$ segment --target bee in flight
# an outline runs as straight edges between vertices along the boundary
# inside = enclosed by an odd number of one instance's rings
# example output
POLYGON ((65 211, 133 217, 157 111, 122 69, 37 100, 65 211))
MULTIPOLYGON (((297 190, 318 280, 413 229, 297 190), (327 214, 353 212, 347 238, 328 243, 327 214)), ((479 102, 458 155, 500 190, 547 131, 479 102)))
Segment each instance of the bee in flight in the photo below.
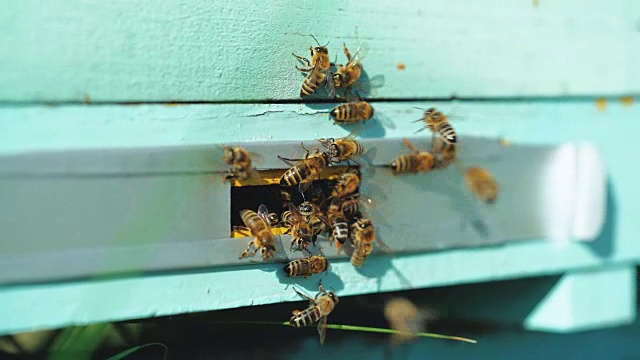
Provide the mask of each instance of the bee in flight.
POLYGON ((465 184, 470 192, 478 199, 488 204, 492 204, 496 201, 499 191, 499 186, 494 177, 488 170, 478 167, 467 167, 464 172, 464 178, 465 184))
POLYGON ((446 142, 439 137, 435 137, 433 142, 432 149, 432 153, 434 157, 433 169, 442 169, 446 168, 455 162, 457 158, 456 144, 446 142))
POLYGON ((322 256, 317 255, 308 257, 291 261, 283 268, 288 277, 303 277, 305 278, 314 274, 318 274, 327 271, 329 267, 329 263, 327 259, 322 256))
POLYGON ((327 316, 333 311, 339 300, 335 293, 331 291, 325 291, 320 282, 319 288, 319 292, 314 299, 300 292, 294 288, 294 291, 301 297, 309 301, 309 306, 303 310, 295 310, 292 312, 293 316, 289 320, 290 325, 297 328, 305 327, 317 322, 317 330, 320 337, 320 343, 323 344, 326 336, 326 332, 327 316))
POLYGON ((298 185, 300 193, 303 193, 310 187, 313 181, 318 179, 321 173, 330 163, 329 155, 328 152, 321 152, 317 149, 312 153, 307 150, 301 142, 301 146, 306 152, 304 159, 289 159, 278 156, 282 161, 292 167, 284 173, 280 179, 280 186, 291 186, 298 185))
POLYGON ((344 88, 348 94, 350 87, 354 85, 360 77, 362 72, 362 66, 361 61, 363 57, 359 55, 361 50, 360 47, 352 57, 345 43, 343 46, 344 53, 347 58, 347 65, 336 65, 338 68, 333 75, 333 81, 336 88, 344 88))
POLYGON ((224 179, 225 181, 233 179, 244 180, 257 177, 257 172, 253 166, 251 155, 255 157, 261 158, 261 156, 257 154, 248 152, 243 147, 236 147, 224 146, 223 149, 224 155, 223 159, 224 163, 230 165, 228 172, 224 179))
POLYGON ((295 245, 297 251, 305 251, 310 254, 308 248, 308 244, 312 242, 313 233, 311 227, 300 213, 297 207, 292 203, 288 203, 289 210, 282 213, 282 221, 287 228, 284 234, 290 233, 292 238, 290 249, 293 249, 295 245))
POLYGON ((259 250, 263 260, 267 260, 275 255, 275 239, 270 226, 271 220, 267 207, 261 203, 257 213, 251 210, 242 210, 240 214, 245 227, 236 227, 235 230, 242 234, 254 237, 249 243, 246 250, 238 257, 241 259, 245 257, 253 257, 259 250), (254 248, 253 252, 249 255, 252 245, 254 248))
POLYGON ((434 162, 434 157, 430 152, 424 151, 419 151, 408 139, 404 139, 403 144, 412 151, 410 154, 401 155, 392 160, 391 165, 394 173, 409 173, 428 172, 433 168, 434 162))
POLYGON ((319 85, 324 82, 330 97, 334 97, 335 91, 333 81, 330 70, 331 64, 329 58, 327 45, 321 46, 315 37, 311 35, 318 45, 317 47, 310 46, 311 61, 305 58, 292 53, 294 57, 303 62, 307 65, 307 68, 301 68, 297 66, 295 67, 302 72, 308 73, 301 87, 300 93, 300 97, 305 97, 315 93, 319 85))
POLYGON ((425 129, 431 130, 434 137, 437 133, 443 141, 448 144, 454 144, 458 142, 456 132, 450 124, 446 115, 432 107, 425 110, 422 118, 413 122, 418 122, 422 121, 425 123, 425 127, 415 132, 417 133, 425 129))
POLYGON ((359 122, 365 122, 374 116, 374 109, 371 104, 365 101, 353 101, 336 106, 330 111, 329 116, 333 119, 335 124, 353 124, 359 122))

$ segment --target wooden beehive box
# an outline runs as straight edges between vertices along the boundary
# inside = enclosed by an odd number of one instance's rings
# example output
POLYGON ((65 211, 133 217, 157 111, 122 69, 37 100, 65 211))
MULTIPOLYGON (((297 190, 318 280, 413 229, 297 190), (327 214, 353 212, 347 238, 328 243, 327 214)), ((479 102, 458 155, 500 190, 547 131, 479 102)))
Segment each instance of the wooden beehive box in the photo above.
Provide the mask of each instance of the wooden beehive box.
MULTIPOLYGON (((637 218, 640 208, 635 169, 639 111, 632 96, 640 91, 640 8, 631 0, 547 3, 495 0, 474 3, 377 1, 325 4, 291 1, 256 3, 249 1, 87 2, 55 0, 44 6, 35 1, 8 2, 0 13, 0 230, 0 333, 227 308, 295 300, 291 280, 279 275, 280 265, 236 261, 247 242, 228 237, 234 199, 229 185, 221 182, 220 145, 241 144, 265 157, 262 169, 285 169, 275 155, 300 156, 299 142, 311 144, 318 138, 346 136, 352 129, 331 124, 326 111, 337 105, 318 98, 305 104, 298 96, 303 79, 290 52, 306 55, 313 36, 329 44, 330 57, 344 63, 342 45, 367 48, 363 78, 370 84, 364 92, 377 111, 359 135, 366 147, 377 149, 371 160, 376 169, 360 190, 380 199, 372 215, 382 237, 397 252, 372 257, 363 269, 355 270, 347 260, 336 258, 325 283, 341 296, 551 274, 565 274, 524 322, 528 328, 567 331, 624 323, 636 317, 633 308, 634 265, 640 258, 637 218), (420 110, 432 105, 463 116, 456 124, 464 161, 492 169, 503 186, 499 202, 489 209, 467 197, 457 168, 419 177, 394 177, 382 167, 403 150, 402 139, 407 136, 426 148, 429 136, 415 134, 420 110), (487 222, 484 234, 469 224, 469 218, 487 222), (617 304, 605 312, 593 310, 614 297, 617 304), (556 311, 569 305, 576 311, 559 318, 556 311), (105 295, 127 294, 104 303, 105 295)), ((468 316, 495 317, 489 305, 468 316)), ((316 278, 299 281, 306 289, 317 289, 316 278)), ((493 302, 479 295, 467 298, 482 304, 493 302)), ((507 318, 509 305, 500 304, 507 318)))

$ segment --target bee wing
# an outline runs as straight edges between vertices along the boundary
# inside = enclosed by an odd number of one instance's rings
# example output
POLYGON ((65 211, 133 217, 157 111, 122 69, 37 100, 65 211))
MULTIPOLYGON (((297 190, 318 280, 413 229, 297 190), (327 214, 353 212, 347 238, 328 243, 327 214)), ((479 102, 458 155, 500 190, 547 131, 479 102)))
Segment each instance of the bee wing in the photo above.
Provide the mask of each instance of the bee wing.
POLYGON ((377 112, 374 114, 374 118, 378 120, 384 127, 391 129, 395 129, 396 127, 395 122, 389 118, 389 117, 384 114, 377 112))
POLYGON ((298 189, 301 194, 305 193, 311 186, 312 185, 312 181, 306 181, 308 182, 301 183, 299 184, 298 189))
POLYGON ((299 209, 291 202, 289 202, 288 205, 289 210, 296 221, 304 222, 304 219, 299 211, 299 209))
POLYGON ((258 210, 257 214, 265 221, 268 226, 270 226, 271 221, 269 219, 269 212, 267 207, 263 204, 261 204, 258 209, 258 210))
POLYGON ((249 155, 253 163, 258 164, 258 165, 263 164, 265 159, 263 155, 253 152, 248 152, 249 155))
POLYGON ((334 98, 335 96, 335 87, 333 79, 332 74, 328 69, 325 73, 325 88, 330 98, 334 98))
POLYGON ((323 344, 326 336, 326 332, 327 318, 326 316, 323 316, 319 321, 318 323, 317 330, 320 337, 320 341, 321 345, 323 344))
POLYGON ((364 43, 366 44, 361 45, 352 56, 352 61, 355 62, 360 62, 366 58, 368 54, 368 50, 369 48, 368 44, 364 43))

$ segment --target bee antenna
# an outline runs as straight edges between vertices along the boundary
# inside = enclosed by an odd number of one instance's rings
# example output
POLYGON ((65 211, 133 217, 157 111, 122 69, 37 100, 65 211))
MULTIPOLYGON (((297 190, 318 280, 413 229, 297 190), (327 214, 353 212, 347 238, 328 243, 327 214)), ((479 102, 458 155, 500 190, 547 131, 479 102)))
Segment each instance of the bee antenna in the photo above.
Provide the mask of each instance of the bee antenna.
POLYGON ((416 107, 412 107, 415 109, 422 110, 423 111, 427 109, 416 107))
POLYGON ((316 42, 319 46, 321 46, 317 39, 311 34, 310 35, 316 42))

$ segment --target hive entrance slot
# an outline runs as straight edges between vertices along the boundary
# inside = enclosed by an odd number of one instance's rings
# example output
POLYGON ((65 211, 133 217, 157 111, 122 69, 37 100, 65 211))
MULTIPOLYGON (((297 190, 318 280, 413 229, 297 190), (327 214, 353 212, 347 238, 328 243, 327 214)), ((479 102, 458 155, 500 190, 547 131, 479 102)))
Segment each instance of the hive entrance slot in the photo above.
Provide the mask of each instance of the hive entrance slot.
MULTIPOLYGON (((305 197, 299 192, 297 186, 291 187, 283 187, 279 185, 279 180, 285 170, 264 170, 258 171, 260 177, 253 180, 240 182, 233 180, 231 188, 231 218, 230 227, 231 237, 246 237, 246 234, 237 233, 233 231, 235 226, 244 226, 240 216, 240 212, 245 209, 256 211, 261 204, 265 205, 270 213, 275 213, 279 216, 288 209, 285 196, 283 192, 290 194, 291 200, 295 205, 300 205, 304 200, 311 201, 319 197, 320 199, 324 198, 326 203, 332 189, 336 182, 333 178, 347 170, 347 167, 330 167, 323 172, 319 180, 314 181, 312 185, 305 193, 305 197)), ((274 228, 274 234, 280 234, 283 229, 274 228)))

